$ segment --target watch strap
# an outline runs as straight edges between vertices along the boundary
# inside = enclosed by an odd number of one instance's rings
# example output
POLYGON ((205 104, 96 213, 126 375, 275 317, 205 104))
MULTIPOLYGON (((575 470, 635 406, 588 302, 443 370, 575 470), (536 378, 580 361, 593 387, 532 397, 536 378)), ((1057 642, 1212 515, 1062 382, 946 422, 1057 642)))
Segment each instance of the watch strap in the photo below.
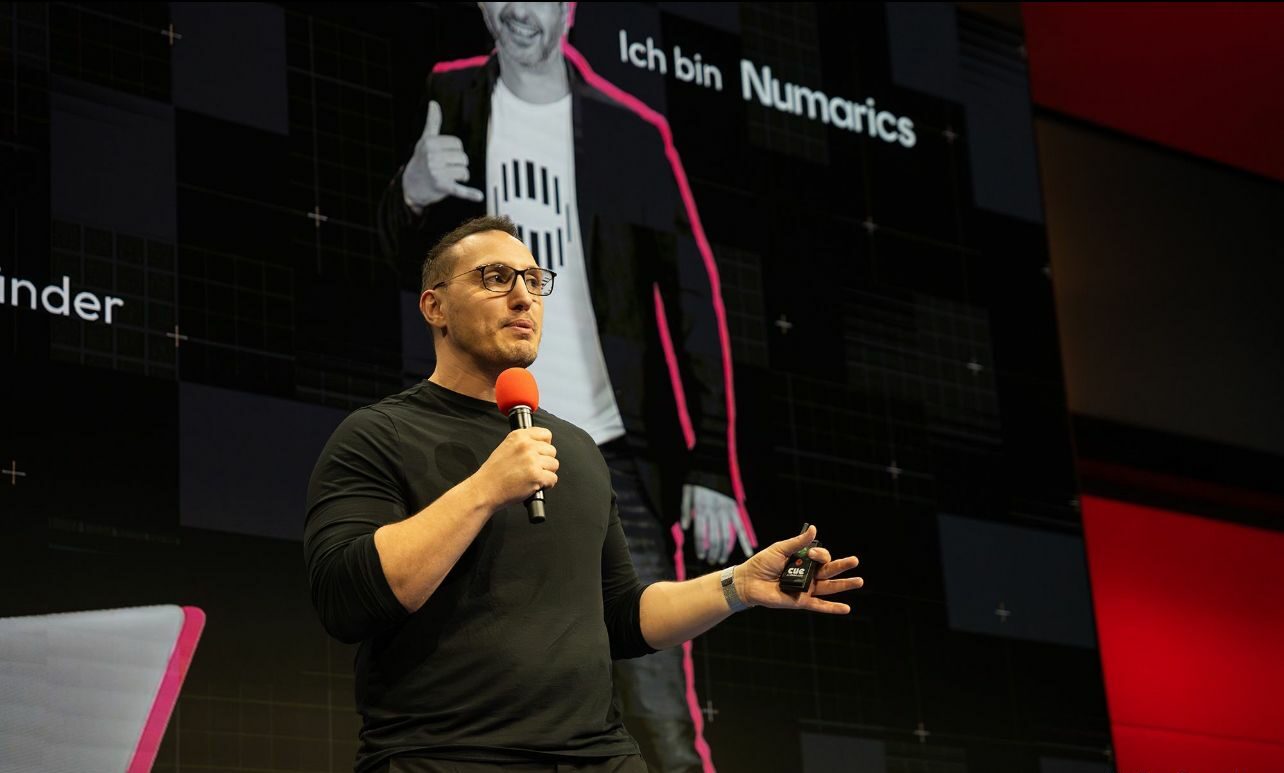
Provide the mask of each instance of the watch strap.
POLYGON ((749 608, 739 595, 734 584, 734 573, 737 565, 733 565, 722 570, 720 577, 720 581, 724 598, 727 602, 732 613, 739 612, 749 608))

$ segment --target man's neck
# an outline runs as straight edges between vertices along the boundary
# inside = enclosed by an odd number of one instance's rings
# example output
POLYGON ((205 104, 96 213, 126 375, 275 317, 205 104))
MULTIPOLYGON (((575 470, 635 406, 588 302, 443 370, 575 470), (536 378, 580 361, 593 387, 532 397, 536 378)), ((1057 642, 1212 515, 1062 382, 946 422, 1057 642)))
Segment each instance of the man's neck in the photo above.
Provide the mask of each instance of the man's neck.
POLYGON ((505 86, 517 97, 523 101, 533 104, 546 104, 554 102, 568 95, 570 88, 563 55, 559 48, 546 62, 535 69, 530 69, 509 61, 503 51, 499 51, 500 77, 505 86))
POLYGON ((432 383, 459 394, 488 402, 495 402, 494 379, 490 379, 475 373, 463 371, 444 369, 439 364, 428 379, 432 383))
POLYGON ((451 354, 447 347, 438 347, 437 360, 433 373, 429 376, 428 380, 442 387, 457 393, 489 402, 495 402, 494 386, 499 373, 492 373, 474 363, 464 361, 460 358, 451 354))

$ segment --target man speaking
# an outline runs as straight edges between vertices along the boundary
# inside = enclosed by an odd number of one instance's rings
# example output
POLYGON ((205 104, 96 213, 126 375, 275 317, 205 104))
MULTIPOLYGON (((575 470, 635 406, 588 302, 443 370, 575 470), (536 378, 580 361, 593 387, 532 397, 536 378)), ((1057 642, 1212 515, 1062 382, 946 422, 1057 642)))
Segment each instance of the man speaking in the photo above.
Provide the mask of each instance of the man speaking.
POLYGON ((789 559, 815 537, 815 528, 759 552, 742 565, 685 582, 640 583, 629 559, 608 468, 589 434, 539 409, 530 428, 513 430, 495 405, 494 384, 501 371, 534 363, 543 329, 543 298, 554 289, 555 272, 539 266, 507 218, 490 216, 467 221, 437 242, 423 263, 420 311, 433 333, 437 367, 426 381, 349 415, 326 444, 309 483, 304 545, 313 602, 327 631, 344 642, 361 642, 355 662, 355 699, 363 721, 355 770, 397 773, 466 773, 507 770, 645 773, 646 768, 612 701, 611 662, 679 645, 744 607, 755 605, 845 614, 850 607, 818 597, 861 587, 862 579, 836 577, 857 565, 855 556, 832 561, 823 547, 810 552, 820 566, 810 592, 782 593, 777 582, 789 559), (522 503, 543 488, 547 522, 531 524, 522 503))

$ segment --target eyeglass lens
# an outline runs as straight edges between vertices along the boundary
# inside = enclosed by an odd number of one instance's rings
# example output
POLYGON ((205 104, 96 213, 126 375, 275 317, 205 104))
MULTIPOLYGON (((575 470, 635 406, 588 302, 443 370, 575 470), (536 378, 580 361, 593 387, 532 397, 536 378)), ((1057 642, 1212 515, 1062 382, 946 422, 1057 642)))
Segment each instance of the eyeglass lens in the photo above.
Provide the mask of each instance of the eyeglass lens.
POLYGON ((552 273, 536 267, 528 268, 520 272, 508 266, 497 264, 484 267, 482 271, 483 285, 488 290, 503 292, 511 289, 514 283, 514 274, 521 273, 529 292, 546 296, 551 290, 553 279, 552 273))

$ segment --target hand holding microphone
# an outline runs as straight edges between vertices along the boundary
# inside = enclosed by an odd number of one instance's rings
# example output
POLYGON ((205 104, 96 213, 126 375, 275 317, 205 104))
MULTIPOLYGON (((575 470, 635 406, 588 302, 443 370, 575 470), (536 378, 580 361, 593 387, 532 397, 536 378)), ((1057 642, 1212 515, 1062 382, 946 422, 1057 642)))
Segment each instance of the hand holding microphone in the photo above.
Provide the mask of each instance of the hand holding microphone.
POLYGON ((523 368, 511 368, 500 374, 495 387, 496 401, 500 411, 508 416, 512 431, 488 459, 481 469, 491 475, 505 504, 525 500, 530 523, 541 523, 545 521, 543 489, 556 486, 558 464, 550 430, 532 425, 532 415, 538 408, 538 389, 532 375, 523 368))

